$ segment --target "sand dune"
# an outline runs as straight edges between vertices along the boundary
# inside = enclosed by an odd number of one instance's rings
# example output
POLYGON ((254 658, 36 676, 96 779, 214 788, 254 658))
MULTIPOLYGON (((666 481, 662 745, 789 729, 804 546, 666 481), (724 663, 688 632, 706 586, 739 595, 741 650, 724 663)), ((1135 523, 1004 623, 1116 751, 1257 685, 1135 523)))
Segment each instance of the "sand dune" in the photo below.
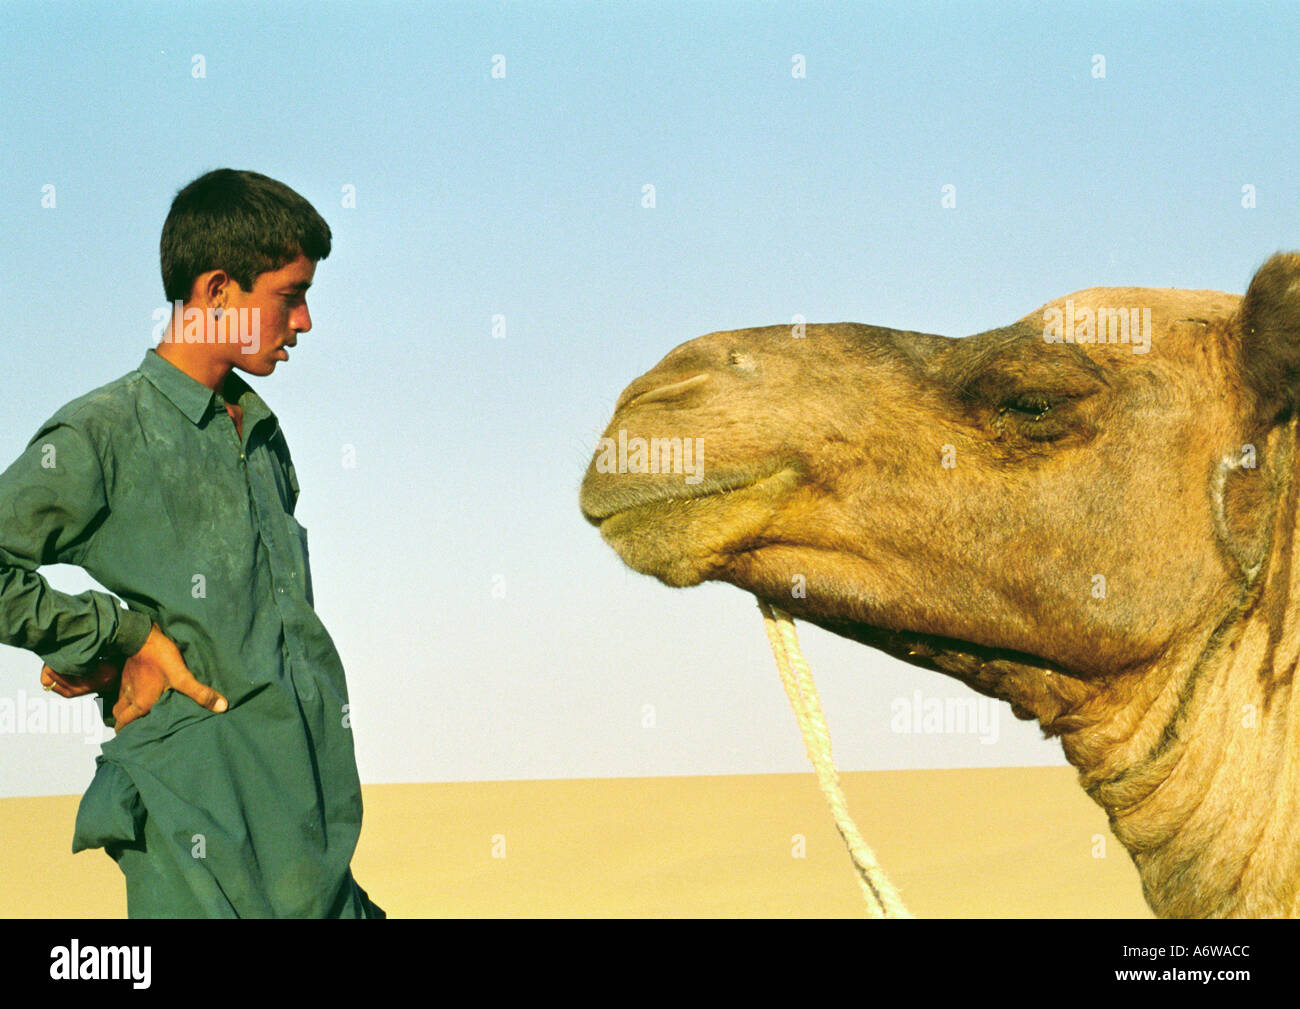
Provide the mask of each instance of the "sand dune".
MULTIPOLYGON (((862 917, 864 907, 849 859, 811 773, 807 774, 376 785, 365 787, 366 823, 353 867, 358 880, 392 917, 631 917, 862 917)), ((1081 792, 1069 767, 847 773, 842 777, 850 808, 881 862, 917 917, 1150 917, 1130 858, 1108 831, 1105 815, 1081 792)), ((7 917, 120 917, 126 913, 123 886, 117 867, 101 852, 69 854, 77 796, 0 799, 0 915, 7 917)))

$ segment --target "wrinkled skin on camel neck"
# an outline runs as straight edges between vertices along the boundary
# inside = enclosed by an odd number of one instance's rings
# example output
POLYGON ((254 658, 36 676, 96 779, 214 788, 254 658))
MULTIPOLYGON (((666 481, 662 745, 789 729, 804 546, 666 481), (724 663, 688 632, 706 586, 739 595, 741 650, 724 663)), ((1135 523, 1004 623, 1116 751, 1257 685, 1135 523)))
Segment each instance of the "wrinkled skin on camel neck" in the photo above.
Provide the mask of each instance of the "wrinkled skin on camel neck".
POLYGON ((1150 345, 1049 342, 1043 335, 1061 298, 1010 326, 960 339, 850 324, 769 327, 711 334, 681 345, 626 389, 582 485, 582 511, 629 566, 676 586, 727 581, 837 633, 962 680, 1060 737, 1067 757, 1135 860, 1151 907, 1164 916, 1300 916, 1300 786, 1292 686, 1300 645, 1293 596, 1296 590, 1295 388, 1300 370, 1300 254, 1277 255, 1259 271, 1246 298, 1217 292, 1126 288, 1090 289, 1068 296, 1074 314, 1101 307, 1150 309, 1150 345), (646 456, 616 460, 620 440, 689 438, 701 465, 691 480, 679 472, 646 472, 646 456))

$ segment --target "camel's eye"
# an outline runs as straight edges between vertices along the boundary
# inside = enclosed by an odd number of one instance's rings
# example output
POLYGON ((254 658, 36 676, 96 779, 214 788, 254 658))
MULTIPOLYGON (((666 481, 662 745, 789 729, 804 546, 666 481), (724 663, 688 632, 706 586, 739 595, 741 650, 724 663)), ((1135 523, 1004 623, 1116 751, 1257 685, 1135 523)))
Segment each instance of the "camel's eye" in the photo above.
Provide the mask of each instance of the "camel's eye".
POLYGON ((1091 437, 1096 431, 1076 409, 1076 402, 1072 397, 1038 392, 1011 395, 1001 402, 998 409, 998 429, 1008 433, 1013 433, 1032 442, 1054 442, 1069 436, 1091 437))
POLYGON ((1024 419, 1034 420, 1044 418, 1053 407, 1053 402, 1043 394, 1021 394, 1003 404, 1003 411, 1015 414, 1024 419))

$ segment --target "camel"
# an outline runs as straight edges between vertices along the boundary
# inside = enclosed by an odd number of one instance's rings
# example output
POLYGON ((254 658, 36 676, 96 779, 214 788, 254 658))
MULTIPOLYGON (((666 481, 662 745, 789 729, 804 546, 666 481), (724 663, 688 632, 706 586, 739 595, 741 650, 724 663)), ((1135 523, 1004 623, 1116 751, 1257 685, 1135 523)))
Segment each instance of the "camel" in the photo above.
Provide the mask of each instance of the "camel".
POLYGON ((1300 578, 1295 552, 1300 484, 1296 479, 1300 384, 1300 253, 1278 253, 1257 270, 1244 296, 1205 290, 1092 288, 1052 301, 1010 325, 960 338, 856 324, 773 326, 712 333, 682 344, 624 390, 581 486, 581 510, 628 566, 678 588, 712 580, 730 583, 802 619, 1003 700, 1054 738, 1136 864, 1148 905, 1161 917, 1294 917, 1300 915, 1300 709, 1290 705, 1300 648, 1300 621, 1291 601, 1300 578))

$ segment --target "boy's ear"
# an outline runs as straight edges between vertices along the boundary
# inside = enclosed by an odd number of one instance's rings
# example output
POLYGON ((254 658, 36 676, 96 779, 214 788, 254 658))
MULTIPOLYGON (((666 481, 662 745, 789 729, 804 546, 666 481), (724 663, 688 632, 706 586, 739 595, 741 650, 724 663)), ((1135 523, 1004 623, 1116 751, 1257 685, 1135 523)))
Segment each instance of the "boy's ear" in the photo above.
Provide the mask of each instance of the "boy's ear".
POLYGON ((1257 423, 1270 426, 1279 416, 1300 406, 1300 252, 1276 253, 1258 271, 1252 280, 1239 312, 1240 366, 1244 384, 1255 393, 1257 423))

